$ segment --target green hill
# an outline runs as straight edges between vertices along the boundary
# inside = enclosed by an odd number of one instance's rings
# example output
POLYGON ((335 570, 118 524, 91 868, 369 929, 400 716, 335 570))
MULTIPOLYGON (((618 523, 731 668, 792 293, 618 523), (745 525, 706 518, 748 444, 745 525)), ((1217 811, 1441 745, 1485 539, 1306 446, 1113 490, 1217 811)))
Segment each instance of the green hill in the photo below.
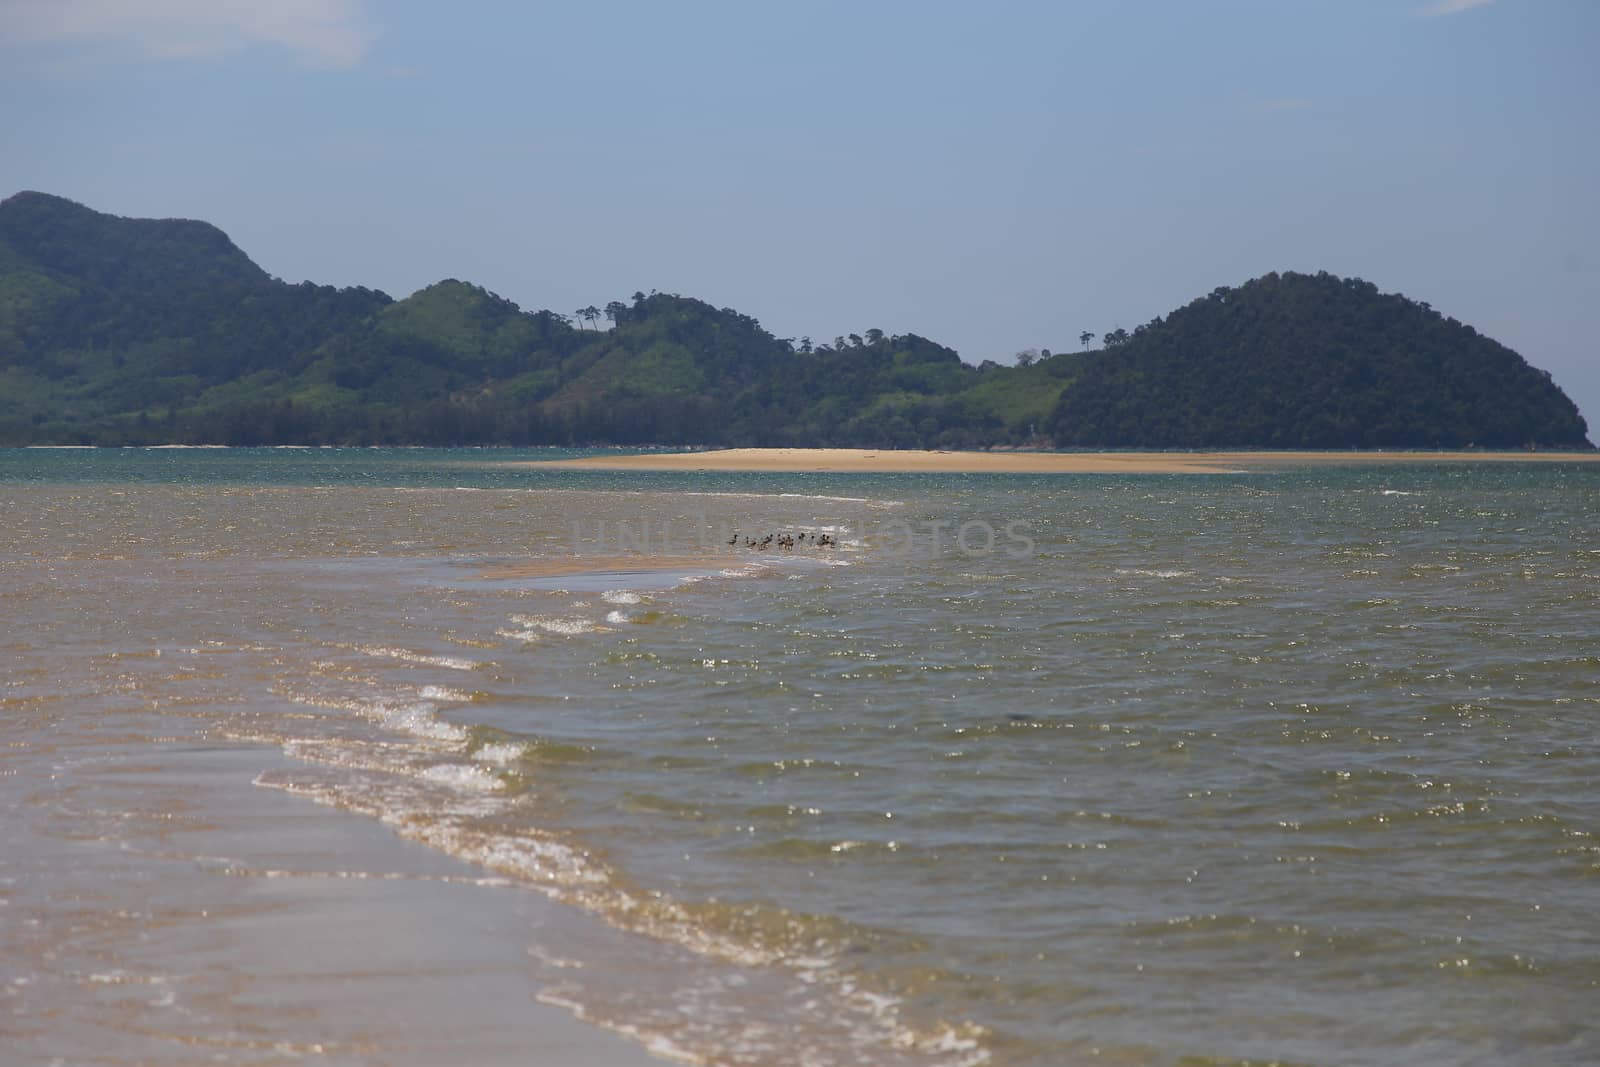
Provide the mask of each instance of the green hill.
POLYGON ((1423 305, 1356 279, 1288 273, 1267 275, 1235 288, 1223 288, 1137 330, 1087 361, 1071 389, 1063 394, 1050 421, 1050 433, 1062 446, 1198 448, 1245 446, 1277 448, 1430 447, 1588 447, 1586 424, 1575 406, 1549 378, 1510 349, 1423 305))
POLYGON ((211 388, 228 387, 247 392, 251 383, 274 379, 289 356, 361 322, 390 302, 386 295, 368 290, 285 284, 269 277, 212 225, 182 220, 135 220, 106 216, 60 198, 23 192, 0 203, 0 443, 166 439, 174 435, 176 412, 194 404, 211 388))
POLYGON ((0 443, 406 443, 808 445, 953 448, 1004 445, 1284 446, 1585 444, 1583 422, 1561 391, 1510 351, 1424 308, 1359 282, 1276 274, 1211 296, 1097 353, 1058 354, 1027 366, 967 365, 952 350, 920 336, 869 330, 819 345, 776 338, 748 315, 675 294, 641 293, 572 315, 531 311, 466 282, 446 279, 397 302, 377 290, 287 284, 264 273, 217 228, 196 221, 119 219, 44 193, 20 193, 0 203, 0 443))

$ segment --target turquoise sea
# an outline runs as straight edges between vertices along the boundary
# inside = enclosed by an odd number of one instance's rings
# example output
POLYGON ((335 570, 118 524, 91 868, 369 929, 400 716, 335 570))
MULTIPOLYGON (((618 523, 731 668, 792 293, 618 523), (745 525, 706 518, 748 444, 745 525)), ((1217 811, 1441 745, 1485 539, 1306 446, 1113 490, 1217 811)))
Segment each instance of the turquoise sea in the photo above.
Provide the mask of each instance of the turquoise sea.
MULTIPOLYGON (((318 1062, 315 1019, 277 1013, 248 1047, 222 1040, 218 1015, 183 1009, 230 981, 198 942, 192 966, 148 975, 96 1045, 75 1046, 62 1034, 128 974, 70 961, 75 940, 51 887, 73 884, 73 849, 114 851, 133 821, 168 820, 173 850, 204 822, 214 856, 243 825, 156 790, 137 813, 85 804, 73 781, 104 752, 220 751, 257 763, 235 803, 328 804, 474 866, 495 883, 550 896, 583 922, 495 927, 531 960, 515 991, 688 1063, 840 1065, 1594 1064, 1600 1052, 1600 464, 1353 465, 1215 475, 962 475, 622 473, 526 467, 553 453, 476 450, 33 450, 0 453, 0 1020, 0 1029, 78 1062, 147 1063, 116 1036, 180 1033, 195 1062, 318 1062)), ((105 922, 97 953, 180 935, 137 902, 172 887, 130 877, 70 920, 105 922)), ((193 878, 225 870, 193 852, 193 878)), ((349 1050, 327 1062, 387 1062, 349 1050)))

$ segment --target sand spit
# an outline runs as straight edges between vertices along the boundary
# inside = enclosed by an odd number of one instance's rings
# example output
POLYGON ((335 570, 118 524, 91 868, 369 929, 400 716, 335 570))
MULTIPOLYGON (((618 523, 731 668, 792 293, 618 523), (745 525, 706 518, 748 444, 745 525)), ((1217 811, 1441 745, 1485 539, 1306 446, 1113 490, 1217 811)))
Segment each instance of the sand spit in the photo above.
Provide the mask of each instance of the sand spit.
POLYGON ((736 556, 729 554, 694 556, 639 555, 571 556, 492 565, 482 568, 477 577, 490 580, 580 576, 604 577, 609 575, 688 572, 703 573, 717 573, 726 568, 748 566, 751 562, 749 555, 736 556))
POLYGON ((1309 466, 1385 465, 1427 463, 1551 462, 1600 462, 1600 452, 1441 452, 1407 451, 1320 452, 1307 451, 1147 452, 992 452, 901 450, 780 448, 740 448, 720 450, 593 457, 572 460, 532 462, 528 466, 603 470, 940 473, 1180 473, 1209 474, 1309 466))

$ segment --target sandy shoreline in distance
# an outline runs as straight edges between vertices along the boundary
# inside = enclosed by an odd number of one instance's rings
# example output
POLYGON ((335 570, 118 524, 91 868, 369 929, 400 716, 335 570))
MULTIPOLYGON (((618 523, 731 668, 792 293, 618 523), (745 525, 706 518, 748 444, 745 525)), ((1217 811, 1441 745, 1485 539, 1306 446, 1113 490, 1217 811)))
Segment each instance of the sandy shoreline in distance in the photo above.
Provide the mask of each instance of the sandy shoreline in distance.
POLYGON ((1401 451, 1345 452, 1286 451, 1168 452, 1004 452, 783 448, 742 448, 691 452, 589 457, 571 460, 528 462, 522 466, 614 470, 689 471, 1006 473, 1217 473, 1310 466, 1353 466, 1415 463, 1600 462, 1598 452, 1423 452, 1401 451))

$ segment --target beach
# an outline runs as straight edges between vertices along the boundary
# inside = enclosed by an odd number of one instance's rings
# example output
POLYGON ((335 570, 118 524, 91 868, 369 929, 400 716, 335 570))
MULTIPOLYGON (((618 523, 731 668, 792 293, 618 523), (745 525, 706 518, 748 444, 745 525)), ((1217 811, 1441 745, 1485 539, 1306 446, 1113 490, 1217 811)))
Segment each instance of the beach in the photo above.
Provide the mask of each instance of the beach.
POLYGON ((577 469, 677 471, 861 473, 1072 473, 1127 474, 1170 473, 1211 474, 1296 467, 1428 464, 1600 462, 1600 452, 1469 451, 1391 451, 1345 452, 1289 451, 1160 452, 1055 452, 910 450, 823 448, 735 448, 718 450, 611 455, 550 461, 539 465, 577 469))
POLYGON ((324 1063, 427 1067, 450 1062, 501 1067, 639 1067, 660 1062, 639 1044, 580 1022, 561 1007, 538 1003, 529 988, 540 964, 506 931, 592 927, 591 936, 608 936, 598 923, 494 872, 398 837, 387 826, 273 789, 252 788, 253 778, 290 767, 290 758, 247 744, 129 732, 126 723, 57 722, 50 744, 22 742, 30 708, 10 706, 9 754, 0 781, 0 810, 10 812, 0 829, 0 902, 6 960, 0 964, 0 1036, 7 1063, 324 1063))

